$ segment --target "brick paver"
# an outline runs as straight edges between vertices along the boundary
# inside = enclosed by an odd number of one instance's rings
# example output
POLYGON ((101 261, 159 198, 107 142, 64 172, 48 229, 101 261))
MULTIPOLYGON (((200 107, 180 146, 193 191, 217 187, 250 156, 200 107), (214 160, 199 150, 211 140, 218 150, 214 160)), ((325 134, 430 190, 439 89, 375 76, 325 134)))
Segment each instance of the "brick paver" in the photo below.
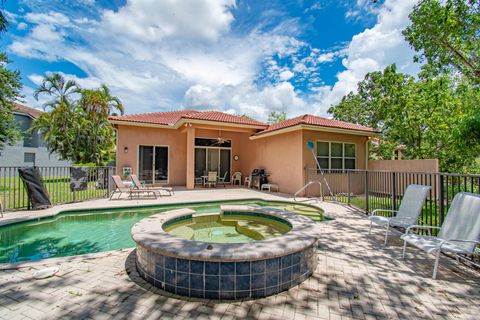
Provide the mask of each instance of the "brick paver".
POLYGON ((376 230, 372 236, 368 235, 368 222, 364 216, 346 206, 328 203, 320 203, 329 216, 334 216, 336 220, 322 223, 322 235, 318 250, 319 264, 313 276, 300 285, 280 294, 263 299, 226 302, 182 298, 160 291, 141 279, 135 269, 135 251, 131 249, 78 257, 49 260, 16 270, 0 270, 0 319, 22 319, 175 319, 394 319, 479 319, 480 274, 447 258, 442 258, 438 281, 430 279, 434 259, 409 247, 407 260, 401 260, 401 243, 397 236, 393 236, 389 246, 383 248, 380 229, 376 230), (34 270, 52 265, 59 265, 61 271, 51 279, 32 280, 34 270))

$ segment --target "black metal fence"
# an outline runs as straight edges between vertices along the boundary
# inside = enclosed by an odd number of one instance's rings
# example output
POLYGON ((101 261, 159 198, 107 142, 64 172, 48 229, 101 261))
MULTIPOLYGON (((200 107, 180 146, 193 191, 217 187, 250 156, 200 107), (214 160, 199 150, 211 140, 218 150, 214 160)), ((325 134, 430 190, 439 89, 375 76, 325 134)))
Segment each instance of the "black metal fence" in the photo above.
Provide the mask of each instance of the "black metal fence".
MULTIPOLYGON (((106 197, 112 187, 111 177, 115 172, 115 167, 97 167, 87 167, 87 186, 86 190, 78 191, 71 191, 70 186, 71 167, 38 167, 40 171, 44 185, 50 197, 52 204, 59 204, 105 197, 106 197)), ((19 167, 0 167, 0 199, 3 205, 3 210, 10 210, 25 209, 29 207, 27 192, 18 173, 19 167)))
POLYGON ((358 207, 368 213, 375 209, 398 209, 407 186, 411 184, 429 185, 431 189, 424 206, 421 218, 424 224, 440 226, 443 222, 453 198, 458 192, 480 193, 480 175, 440 173, 410 172, 377 171, 359 170, 326 170, 323 177, 316 168, 306 168, 306 181, 319 181, 322 186, 323 195, 319 194, 319 188, 306 189, 306 194, 312 196, 322 196, 327 200, 334 200, 358 207), (327 183, 331 190, 330 194, 327 183))

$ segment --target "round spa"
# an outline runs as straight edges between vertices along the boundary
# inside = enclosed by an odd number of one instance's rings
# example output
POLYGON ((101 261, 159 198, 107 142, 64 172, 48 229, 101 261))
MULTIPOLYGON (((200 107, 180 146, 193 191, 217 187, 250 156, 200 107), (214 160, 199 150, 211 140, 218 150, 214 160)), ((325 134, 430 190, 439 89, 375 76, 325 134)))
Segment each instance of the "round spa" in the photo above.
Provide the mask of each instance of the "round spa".
POLYGON ((258 298, 281 292, 301 283, 313 273, 317 265, 316 247, 319 236, 318 225, 310 219, 291 212, 267 207, 257 207, 233 205, 223 205, 219 214, 199 214, 189 209, 174 210, 151 216, 140 221, 132 229, 132 236, 137 245, 137 269, 144 279, 160 289, 183 296, 211 299, 229 299, 258 298))

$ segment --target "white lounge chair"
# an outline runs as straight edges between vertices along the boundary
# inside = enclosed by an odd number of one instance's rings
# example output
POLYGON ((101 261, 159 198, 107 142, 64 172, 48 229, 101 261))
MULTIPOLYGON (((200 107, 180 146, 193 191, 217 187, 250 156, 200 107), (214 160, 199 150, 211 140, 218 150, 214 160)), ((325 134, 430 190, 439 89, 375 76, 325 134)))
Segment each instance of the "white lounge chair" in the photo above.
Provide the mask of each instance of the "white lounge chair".
POLYGON ((423 206, 428 193, 431 188, 430 186, 416 185, 412 184, 407 187, 398 210, 382 209, 377 209, 373 211, 369 217, 370 221, 370 225, 369 234, 371 234, 372 224, 374 223, 386 228, 384 244, 386 245, 388 240, 388 233, 391 226, 407 228, 418 223, 419 216, 422 211, 423 206), (396 214, 392 217, 388 217, 379 215, 377 214, 381 212, 388 212, 396 214))
POLYGON ((146 191, 158 191, 158 195, 161 196, 161 191, 165 191, 166 192, 171 196, 173 192, 173 188, 169 187, 152 186, 148 186, 141 182, 138 177, 134 174, 131 174, 130 177, 132 181, 135 190, 136 189, 146 191))
POLYGON ((128 198, 131 199, 134 194, 138 196, 143 195, 153 195, 156 200, 157 196, 155 191, 151 190, 146 190, 132 189, 126 186, 118 175, 112 175, 112 181, 113 179, 115 185, 115 189, 112 193, 110 197, 110 200, 112 200, 114 194, 119 193, 118 199, 120 199, 121 195, 124 193, 128 194, 128 198))
POLYGON ((435 254, 435 263, 432 278, 436 280, 439 260, 441 252, 452 253, 458 256, 467 255, 473 255, 476 245, 480 244, 480 195, 471 193, 462 192, 456 194, 447 213, 447 215, 441 227, 420 225, 410 226, 401 237, 404 241, 402 257, 404 258, 407 244, 411 244, 424 251, 435 254), (432 229, 441 229, 436 237, 431 235, 426 236, 413 233, 413 229, 425 229, 429 230, 429 235, 432 229))

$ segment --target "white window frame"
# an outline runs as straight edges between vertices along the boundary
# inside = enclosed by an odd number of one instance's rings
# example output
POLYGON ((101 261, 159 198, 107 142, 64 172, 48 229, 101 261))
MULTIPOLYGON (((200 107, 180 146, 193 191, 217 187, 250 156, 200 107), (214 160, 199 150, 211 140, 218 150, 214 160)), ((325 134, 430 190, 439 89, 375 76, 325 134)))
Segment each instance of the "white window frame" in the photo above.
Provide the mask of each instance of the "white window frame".
POLYGON ((315 146, 316 150, 316 158, 317 160, 322 159, 328 159, 328 168, 323 168, 322 166, 322 170, 355 170, 357 169, 357 144, 352 142, 337 141, 333 141, 317 140, 315 146), (333 159, 342 159, 342 168, 332 169, 331 169, 332 151, 332 143, 337 143, 342 144, 342 157, 333 157, 333 159), (328 146, 329 152, 328 157, 326 156, 319 156, 318 153, 318 144, 319 142, 326 143, 328 143, 329 147, 328 146), (346 144, 350 145, 354 145, 355 149, 355 157, 346 157, 345 154, 345 146, 346 144), (353 169, 346 169, 345 166, 345 160, 354 160, 355 162, 355 168, 353 169))

